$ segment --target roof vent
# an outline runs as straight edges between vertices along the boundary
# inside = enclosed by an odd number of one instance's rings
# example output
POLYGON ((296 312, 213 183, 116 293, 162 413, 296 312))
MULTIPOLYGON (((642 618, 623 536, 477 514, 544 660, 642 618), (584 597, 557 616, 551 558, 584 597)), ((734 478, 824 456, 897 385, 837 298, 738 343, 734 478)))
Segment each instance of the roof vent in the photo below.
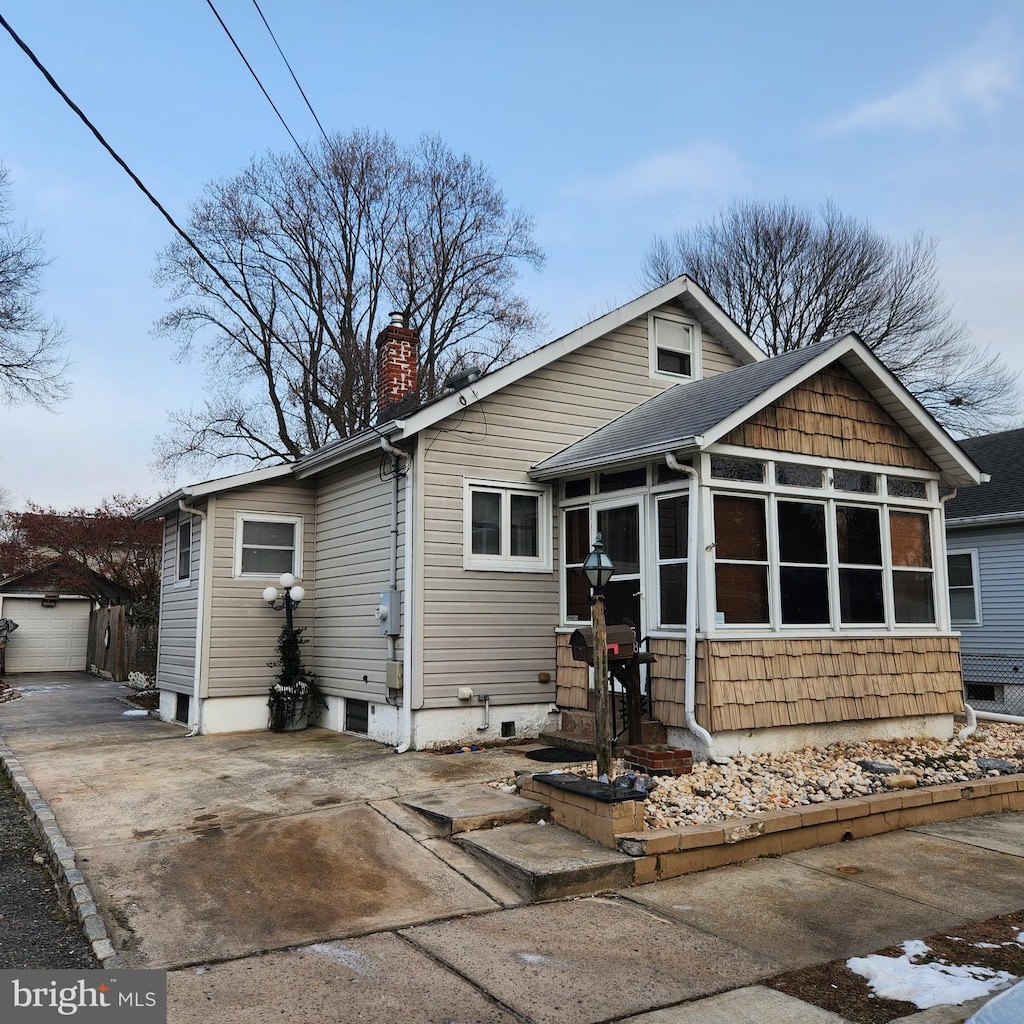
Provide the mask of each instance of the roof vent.
POLYGON ((461 373, 450 376, 444 382, 444 386, 446 390, 460 390, 472 383, 481 377, 483 372, 478 366, 471 366, 461 373))

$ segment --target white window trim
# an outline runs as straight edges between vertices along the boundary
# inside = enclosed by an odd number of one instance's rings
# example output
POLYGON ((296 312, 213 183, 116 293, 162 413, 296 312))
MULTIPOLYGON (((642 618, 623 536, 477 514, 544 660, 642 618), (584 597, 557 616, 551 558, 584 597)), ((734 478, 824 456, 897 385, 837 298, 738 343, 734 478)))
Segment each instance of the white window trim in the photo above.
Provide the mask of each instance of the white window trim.
MULTIPOLYGON (((701 333, 699 323, 693 318, 665 310, 653 310, 648 315, 649 371, 650 378, 676 382, 700 379, 702 375, 701 354, 701 333), (689 352, 691 363, 689 375, 669 373, 658 369, 656 327, 656 320, 663 320, 679 324, 688 328, 690 333, 690 347, 689 352)), ((672 351, 685 351, 681 349, 673 349, 666 346, 660 346, 672 351)))
POLYGON ((292 574, 299 580, 302 575, 303 516, 253 511, 236 511, 234 515, 234 559, 233 574, 235 578, 258 578, 277 579, 281 573, 264 573, 242 572, 243 524, 247 521, 289 523, 295 526, 292 574))
POLYGON ((192 578, 193 545, 195 537, 192 521, 190 514, 185 520, 179 519, 176 524, 175 533, 174 586, 183 589, 191 585, 192 578), (189 528, 189 547, 188 576, 180 576, 180 564, 182 551, 181 546, 181 533, 184 526, 189 528))
MULTIPOLYGON (((806 635, 892 634, 940 632, 946 628, 939 594, 943 579, 937 563, 936 507, 920 501, 838 492, 828 487, 824 492, 797 492, 795 488, 778 488, 767 485, 745 485, 730 481, 714 481, 708 488, 707 522, 713 524, 713 502, 717 495, 767 498, 769 624, 719 622, 714 583, 708 587, 710 602, 716 606, 709 609, 711 629, 724 635, 736 633, 782 636, 795 633, 806 635), (782 624, 781 603, 779 545, 776 503, 781 500, 820 503, 826 506, 826 532, 829 555, 828 569, 830 620, 827 624, 782 624), (879 511, 882 549, 882 565, 862 567, 882 570, 884 620, 877 623, 844 623, 840 617, 839 568, 858 568, 857 564, 839 563, 835 516, 839 505, 871 508, 879 511), (895 571, 917 571, 892 565, 889 520, 890 512, 907 512, 928 515, 933 565, 926 571, 931 573, 935 622, 896 623, 893 581, 895 571)), ((713 537, 707 569, 713 582, 717 556, 713 537)))
POLYGON ((463 478, 463 518, 464 522, 463 569, 469 571, 524 572, 551 572, 553 567, 551 490, 548 486, 516 483, 507 481, 463 478), (474 554, 472 550, 472 491, 485 491, 501 494, 501 535, 503 552, 499 555, 474 554), (538 555, 534 557, 514 557, 507 553, 510 536, 511 495, 535 496, 538 500, 538 555))
MULTIPOLYGON (((962 627, 983 627, 983 614, 980 590, 981 586, 979 568, 978 549, 947 549, 947 593, 951 594, 953 587, 949 581, 948 566, 948 557, 956 555, 969 555, 971 561, 972 587, 974 598, 974 617, 970 619, 958 619, 953 616, 952 605, 950 600, 950 621, 953 628, 958 629, 962 627)), ((958 587, 956 589, 961 590, 966 588, 958 587)))

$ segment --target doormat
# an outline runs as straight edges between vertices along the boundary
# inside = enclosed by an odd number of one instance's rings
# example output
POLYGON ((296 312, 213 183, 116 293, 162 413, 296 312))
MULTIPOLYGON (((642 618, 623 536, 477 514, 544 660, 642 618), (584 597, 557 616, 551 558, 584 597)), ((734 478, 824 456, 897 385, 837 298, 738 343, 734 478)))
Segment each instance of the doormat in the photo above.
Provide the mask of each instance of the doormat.
POLYGON ((559 762, 584 762, 594 760, 594 755, 584 752, 561 747, 546 747, 526 752, 526 757, 537 761, 554 763, 559 762))

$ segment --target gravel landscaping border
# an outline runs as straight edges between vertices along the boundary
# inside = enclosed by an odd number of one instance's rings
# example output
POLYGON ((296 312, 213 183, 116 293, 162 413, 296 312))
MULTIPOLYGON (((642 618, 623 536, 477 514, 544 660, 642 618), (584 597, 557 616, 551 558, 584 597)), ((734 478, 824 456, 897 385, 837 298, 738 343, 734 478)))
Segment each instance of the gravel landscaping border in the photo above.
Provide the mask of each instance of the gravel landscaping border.
POLYGON ((0 742, 0 768, 10 782, 15 794, 27 813, 30 826, 45 849, 51 869, 70 906, 81 925, 85 936, 102 968, 108 970, 128 968, 126 961, 116 953, 85 877, 76 864, 75 853, 63 834, 50 807, 30 780, 11 750, 0 742))

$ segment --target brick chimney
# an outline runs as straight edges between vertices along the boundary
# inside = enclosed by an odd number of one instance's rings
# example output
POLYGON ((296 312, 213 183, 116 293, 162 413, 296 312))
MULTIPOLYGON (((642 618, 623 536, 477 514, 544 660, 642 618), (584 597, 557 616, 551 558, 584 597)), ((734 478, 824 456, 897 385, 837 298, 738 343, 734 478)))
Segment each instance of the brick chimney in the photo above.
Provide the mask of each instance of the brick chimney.
POLYGON ((376 341, 377 351, 376 374, 378 422, 383 422, 415 407, 419 404, 417 389, 418 333, 406 325, 405 315, 400 312, 391 312, 389 325, 382 330, 376 341))

